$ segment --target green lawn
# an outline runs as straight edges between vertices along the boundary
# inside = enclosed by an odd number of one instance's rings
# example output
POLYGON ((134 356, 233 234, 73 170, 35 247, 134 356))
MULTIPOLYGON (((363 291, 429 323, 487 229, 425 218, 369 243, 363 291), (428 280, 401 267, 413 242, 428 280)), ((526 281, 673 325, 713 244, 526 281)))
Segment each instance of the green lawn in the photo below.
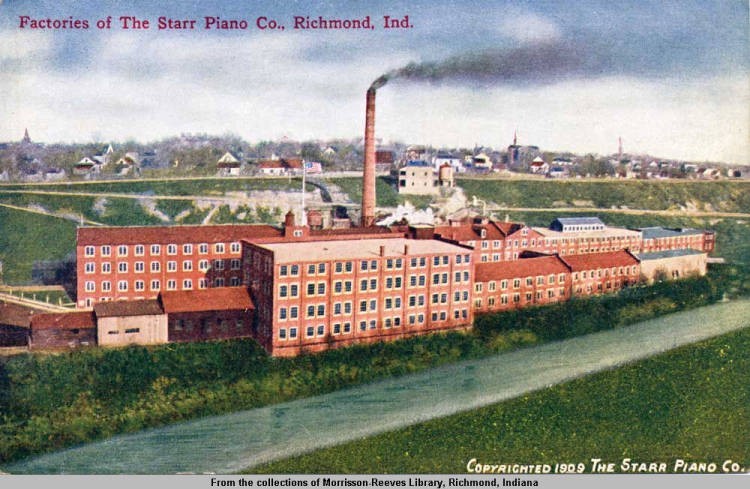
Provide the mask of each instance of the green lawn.
POLYGON ((585 463, 590 468, 591 457, 614 462, 618 468, 623 460, 667 462, 668 472, 673 470, 676 459, 717 463, 719 472, 724 461, 730 459, 750 470, 750 391, 747 380, 750 376, 750 328, 709 340, 611 371, 599 373, 495 405, 431 421, 252 469, 251 473, 463 473, 471 458, 486 463, 530 464, 585 463))
POLYGON ((576 202, 584 206, 607 208, 614 206, 626 206, 630 208, 658 210, 677 209, 682 205, 692 202, 696 204, 697 210, 705 211, 750 212, 750 182, 746 181, 650 181, 634 180, 628 181, 522 180, 474 179, 458 178, 457 185, 463 188, 468 198, 475 195, 480 199, 510 207, 527 207, 540 208, 574 206, 576 202))
POLYGON ((75 223, 61 219, 0 207, 0 259, 3 263, 4 272, 3 277, 4 282, 17 284, 30 282, 32 265, 34 261, 45 260, 59 260, 75 250, 75 223))

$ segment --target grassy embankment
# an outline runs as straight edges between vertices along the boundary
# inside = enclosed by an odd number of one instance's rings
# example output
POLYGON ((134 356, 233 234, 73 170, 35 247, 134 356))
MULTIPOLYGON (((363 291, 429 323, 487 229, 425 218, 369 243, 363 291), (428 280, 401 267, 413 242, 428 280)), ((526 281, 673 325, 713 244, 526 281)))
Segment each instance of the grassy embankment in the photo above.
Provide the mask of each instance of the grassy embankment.
POLYGON ((477 320, 475 332, 428 335, 389 343, 361 345, 290 359, 271 359, 251 340, 87 350, 52 355, 24 354, 4 359, 0 365, 0 463, 111 436, 207 415, 225 413, 323 393, 381 378, 410 373, 461 360, 482 357, 504 351, 625 325, 667 313, 713 303, 724 295, 737 296, 750 294, 750 270, 731 266, 713 267, 710 276, 629 289, 622 293, 542 307, 484 316, 477 320))
POLYGON ((750 329, 740 331, 687 346, 621 368, 592 375, 501 403, 435 420, 254 468, 248 471, 252 473, 466 473, 468 460, 474 459, 487 464, 531 464, 584 463, 590 473, 592 457, 615 463, 616 471, 622 472, 621 462, 628 457, 635 462, 664 462, 668 472, 682 472, 675 469, 675 460, 716 463, 719 474, 726 459, 738 463, 740 468, 750 471, 750 393, 747 383, 750 372, 750 329))

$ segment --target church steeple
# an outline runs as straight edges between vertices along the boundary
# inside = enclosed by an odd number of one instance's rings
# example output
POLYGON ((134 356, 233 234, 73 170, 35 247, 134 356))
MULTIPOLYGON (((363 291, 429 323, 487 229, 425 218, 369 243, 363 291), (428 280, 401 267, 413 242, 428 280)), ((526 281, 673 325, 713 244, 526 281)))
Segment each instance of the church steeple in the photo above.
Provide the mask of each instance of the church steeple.
POLYGON ((30 136, 29 135, 27 127, 25 130, 24 136, 22 140, 22 143, 26 144, 30 144, 31 142, 30 136))

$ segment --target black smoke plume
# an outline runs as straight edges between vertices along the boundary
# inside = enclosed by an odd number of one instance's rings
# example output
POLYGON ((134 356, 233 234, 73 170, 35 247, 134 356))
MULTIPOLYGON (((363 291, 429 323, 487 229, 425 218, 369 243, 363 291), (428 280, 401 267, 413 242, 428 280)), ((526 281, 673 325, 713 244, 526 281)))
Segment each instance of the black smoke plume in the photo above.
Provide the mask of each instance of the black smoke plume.
POLYGON ((558 40, 532 44, 510 49, 490 49, 478 52, 458 55, 434 62, 410 63, 403 67, 386 73, 375 80, 369 89, 377 90, 392 80, 406 80, 435 83, 465 84, 483 86, 502 84, 538 84, 551 83, 577 75, 600 74, 604 71, 611 71, 611 66, 602 50, 594 50, 580 42, 558 40))

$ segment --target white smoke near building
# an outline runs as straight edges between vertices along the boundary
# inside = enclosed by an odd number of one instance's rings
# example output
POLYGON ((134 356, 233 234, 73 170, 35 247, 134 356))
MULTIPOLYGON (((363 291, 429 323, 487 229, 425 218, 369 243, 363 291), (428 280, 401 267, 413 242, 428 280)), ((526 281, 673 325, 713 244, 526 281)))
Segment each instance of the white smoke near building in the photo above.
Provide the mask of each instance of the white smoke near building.
POLYGON ((395 211, 391 215, 376 224, 380 226, 387 226, 404 221, 411 225, 430 225, 434 224, 435 217, 431 208, 420 210, 416 209, 409 201, 402 205, 398 205, 395 211))

